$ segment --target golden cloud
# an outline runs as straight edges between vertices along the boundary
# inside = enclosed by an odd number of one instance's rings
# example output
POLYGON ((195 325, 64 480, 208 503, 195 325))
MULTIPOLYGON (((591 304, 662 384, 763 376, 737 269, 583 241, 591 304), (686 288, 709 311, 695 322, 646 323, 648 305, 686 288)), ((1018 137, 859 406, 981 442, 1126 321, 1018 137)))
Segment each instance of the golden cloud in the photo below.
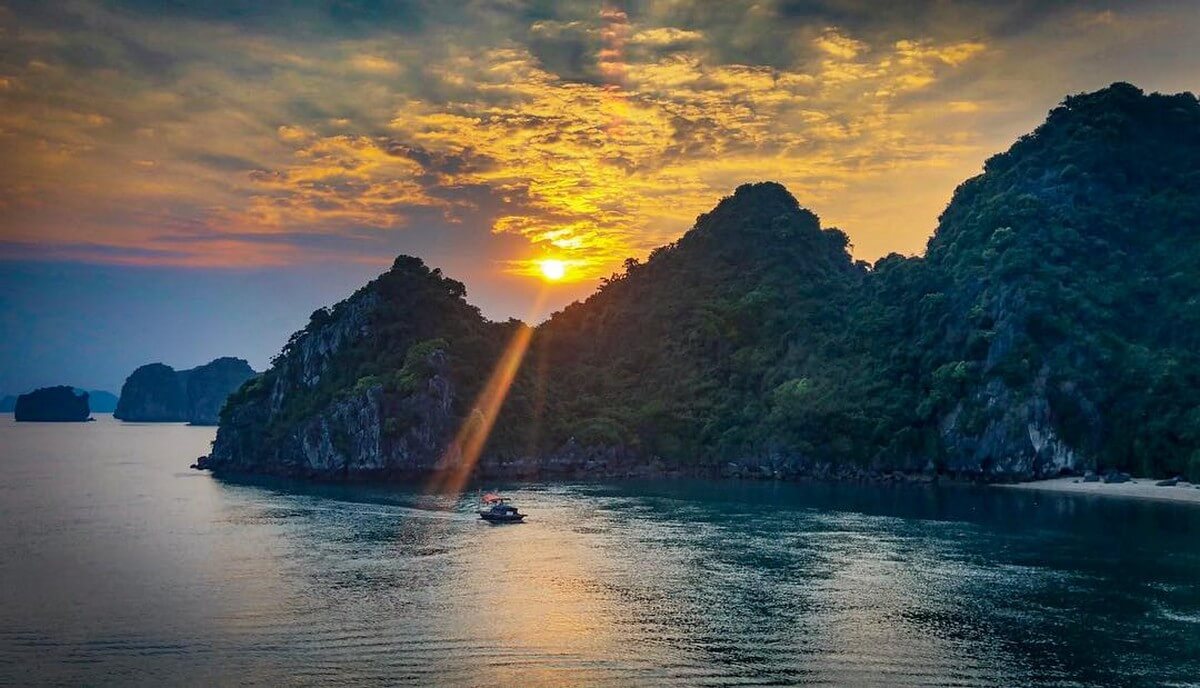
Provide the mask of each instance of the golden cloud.
POLYGON ((704 40, 704 33, 697 31, 680 29, 672 27, 656 27, 642 30, 632 35, 628 42, 633 45, 640 45, 658 48, 675 47, 699 43, 704 40))
MULTIPOLYGON (((0 93, 45 93, 0 111, 0 150, 18 165, 0 173, 0 204, 29 209, 85 198, 91 214, 120 216, 119 208, 145 208, 151 218, 102 232, 114 245, 147 246, 164 251, 134 260, 195 264, 297 260, 304 250, 254 242, 254 237, 402 231, 419 218, 439 217, 450 225, 471 217, 496 234, 524 239, 525 250, 499 259, 500 271, 536 275, 536 260, 551 256, 567 263, 569 277, 579 280, 608 275, 625 259, 673 239, 701 212, 739 183, 770 178, 786 183, 807 205, 826 201, 862 179, 920 165, 941 165, 972 150, 969 138, 928 124, 942 112, 972 113, 976 102, 933 98, 901 102, 901 96, 924 92, 986 51, 984 43, 916 39, 874 44, 834 26, 806 39, 807 58, 785 68, 717 60, 705 32, 666 25, 643 25, 616 9, 589 18, 534 23, 527 32, 545 38, 579 34, 595 38, 593 81, 559 73, 518 40, 474 46, 427 36, 426 51, 376 40, 345 40, 308 47, 284 40, 197 29, 150 48, 211 57, 180 69, 171 84, 146 86, 120 70, 90 73, 84 79, 37 58, 4 78, 0 93), (211 60, 213 51, 260 67, 272 79, 258 82, 211 60)), ((67 229, 33 230, 6 223, 6 236, 67 244, 76 239, 67 229)), ((142 24, 127 32, 166 41, 142 24)))
POLYGON ((383 75, 393 75, 398 74, 401 70, 401 66, 394 61, 378 56, 365 54, 352 56, 348 61, 349 66, 354 70, 370 74, 383 75))
POLYGON ((839 59, 853 59, 868 49, 866 44, 843 35, 835 28, 827 28, 824 33, 813 41, 818 50, 839 59))

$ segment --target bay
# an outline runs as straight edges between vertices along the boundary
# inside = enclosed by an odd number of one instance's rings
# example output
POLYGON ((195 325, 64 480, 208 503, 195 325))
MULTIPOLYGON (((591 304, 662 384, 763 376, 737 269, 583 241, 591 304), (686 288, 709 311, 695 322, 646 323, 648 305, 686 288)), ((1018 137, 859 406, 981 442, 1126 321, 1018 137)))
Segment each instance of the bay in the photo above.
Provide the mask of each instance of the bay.
POLYGON ((173 424, 130 424, 102 415, 88 424, 17 424, 0 415, 0 684, 338 685, 903 685, 1004 686, 1200 685, 1200 510, 1193 506, 958 486, 903 486, 689 481, 495 485, 530 515, 526 524, 494 527, 478 520, 471 495, 438 495, 415 486, 322 486, 275 480, 221 481, 187 466, 209 446, 214 430, 173 424))

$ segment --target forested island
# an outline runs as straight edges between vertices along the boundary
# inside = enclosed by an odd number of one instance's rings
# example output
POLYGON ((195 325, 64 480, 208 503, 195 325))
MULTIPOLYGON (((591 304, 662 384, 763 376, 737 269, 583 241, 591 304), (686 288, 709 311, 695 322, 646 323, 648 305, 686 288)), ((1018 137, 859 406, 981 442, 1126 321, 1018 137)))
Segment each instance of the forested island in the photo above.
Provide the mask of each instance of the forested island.
POLYGON ((243 385, 225 404, 212 454, 199 462, 204 469, 336 479, 398 479, 466 466, 478 474, 510 477, 663 474, 866 477, 912 474, 991 480, 1027 479, 1105 468, 1200 478, 1200 138, 1200 105, 1193 94, 1150 95, 1120 82, 1094 93, 1068 97, 1037 130, 986 162, 983 173, 958 186, 921 258, 890 255, 870 264, 851 259, 845 232, 823 226, 784 187, 771 182, 741 186, 678 240, 604 281, 598 292, 531 329, 519 321, 490 322, 465 300, 465 286, 409 256, 332 309, 319 309, 264 372, 243 385), (479 395, 514 341, 524 353, 496 418, 479 395), (470 447, 472 432, 487 444, 470 447))

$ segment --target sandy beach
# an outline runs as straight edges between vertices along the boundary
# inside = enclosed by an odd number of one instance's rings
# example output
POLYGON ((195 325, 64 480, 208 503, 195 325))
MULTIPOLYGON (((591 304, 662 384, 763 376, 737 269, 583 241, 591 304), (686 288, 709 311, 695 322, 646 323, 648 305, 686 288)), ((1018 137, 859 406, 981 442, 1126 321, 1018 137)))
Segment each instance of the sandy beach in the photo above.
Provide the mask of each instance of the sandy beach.
POLYGON ((1110 497, 1192 503, 1200 506, 1200 489, 1195 485, 1182 481, 1172 487, 1159 487, 1155 485, 1157 479, 1137 478, 1125 483, 1084 482, 1078 477, 1067 477, 997 486, 1008 489, 1037 490, 1055 492, 1092 495, 1110 497))

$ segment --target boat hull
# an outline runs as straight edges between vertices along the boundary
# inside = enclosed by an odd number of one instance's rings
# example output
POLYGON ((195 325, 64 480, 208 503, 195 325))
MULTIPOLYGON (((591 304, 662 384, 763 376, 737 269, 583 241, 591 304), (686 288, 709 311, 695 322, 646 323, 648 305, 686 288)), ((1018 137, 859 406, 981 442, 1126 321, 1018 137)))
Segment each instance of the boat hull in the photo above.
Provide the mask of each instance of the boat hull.
POLYGON ((481 513, 480 518, 490 523, 521 523, 525 517, 525 514, 509 515, 502 515, 485 513, 481 513))

